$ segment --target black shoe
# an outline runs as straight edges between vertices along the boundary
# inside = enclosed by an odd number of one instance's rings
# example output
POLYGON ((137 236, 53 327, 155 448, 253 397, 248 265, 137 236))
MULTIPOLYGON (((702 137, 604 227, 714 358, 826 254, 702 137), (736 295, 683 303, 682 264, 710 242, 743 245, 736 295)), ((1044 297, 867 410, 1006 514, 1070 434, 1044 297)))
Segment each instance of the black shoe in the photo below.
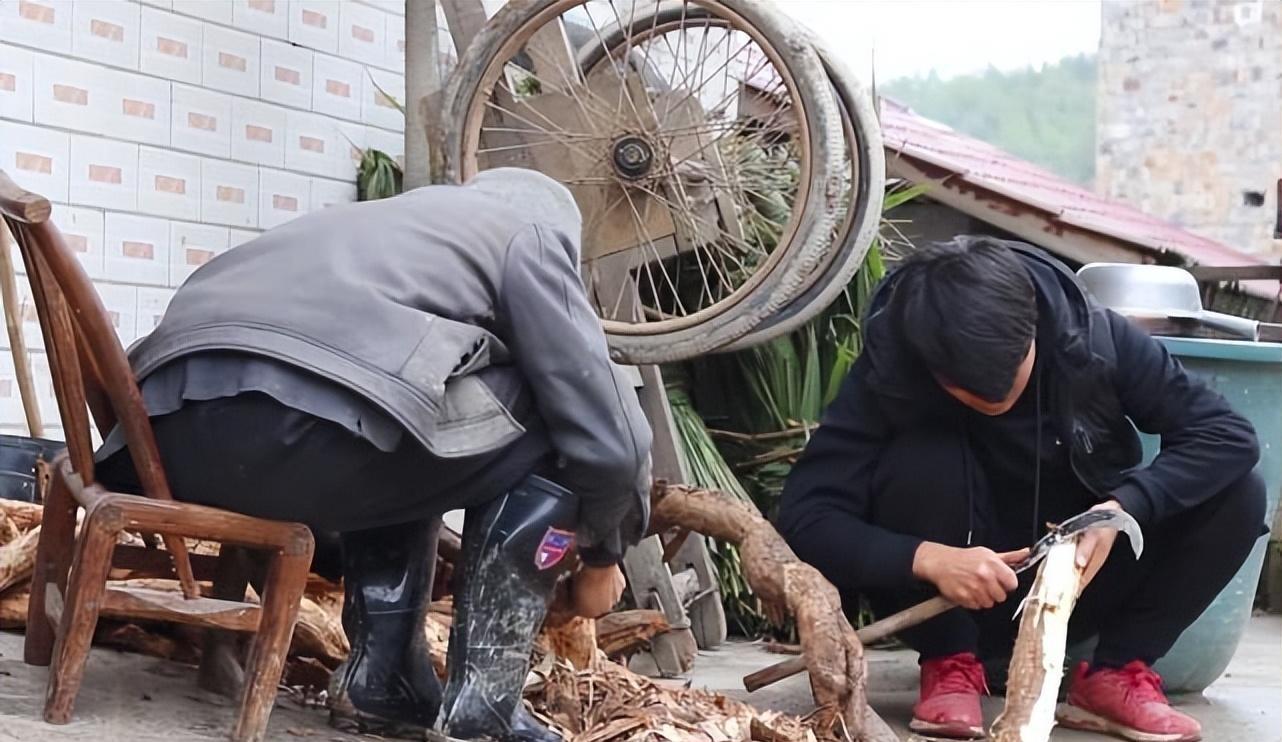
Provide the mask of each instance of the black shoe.
POLYGON ((533 639, 542 624, 557 583, 573 563, 572 543, 578 500, 566 489, 533 475, 506 495, 467 513, 463 537, 463 575, 454 595, 454 613, 448 657, 449 675, 437 728, 427 739, 502 742, 560 742, 561 737, 538 722, 522 707, 522 692, 528 672, 533 639))
POLYGON ((436 720, 443 692, 434 670, 422 628, 429 607, 439 521, 415 523, 343 534, 343 565, 345 592, 342 623, 351 645, 350 657, 333 673, 329 695, 330 725, 345 732, 420 739, 436 720))

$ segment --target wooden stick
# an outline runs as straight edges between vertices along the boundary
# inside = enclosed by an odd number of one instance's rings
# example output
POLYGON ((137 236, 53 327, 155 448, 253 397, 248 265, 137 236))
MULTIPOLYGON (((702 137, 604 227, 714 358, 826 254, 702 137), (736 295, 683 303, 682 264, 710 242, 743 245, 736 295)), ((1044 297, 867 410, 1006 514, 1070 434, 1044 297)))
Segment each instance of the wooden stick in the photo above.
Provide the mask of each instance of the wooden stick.
POLYGON ((1020 627, 1009 669, 1005 709, 993 725, 992 738, 994 742, 1047 742, 1054 724, 1058 692, 1063 672, 1069 620, 1077 598, 1082 572, 1075 564, 1077 539, 1052 546, 1039 570, 1038 575, 1024 604, 1020 627))
POLYGON ((0 220, 0 291, 9 341, 20 395, 30 436, 39 438, 44 436, 44 431, 28 353, 22 331, 21 309, 18 304, 18 292, 12 255, 9 248, 9 233, 6 225, 0 220))
MULTIPOLYGON (((867 645, 883 640, 905 629, 918 625, 955 607, 956 604, 942 597, 936 597, 875 622, 857 631, 856 635, 862 644, 867 645)), ((782 661, 745 676, 743 680, 746 690, 753 692, 807 670, 805 657, 799 656, 782 661)))

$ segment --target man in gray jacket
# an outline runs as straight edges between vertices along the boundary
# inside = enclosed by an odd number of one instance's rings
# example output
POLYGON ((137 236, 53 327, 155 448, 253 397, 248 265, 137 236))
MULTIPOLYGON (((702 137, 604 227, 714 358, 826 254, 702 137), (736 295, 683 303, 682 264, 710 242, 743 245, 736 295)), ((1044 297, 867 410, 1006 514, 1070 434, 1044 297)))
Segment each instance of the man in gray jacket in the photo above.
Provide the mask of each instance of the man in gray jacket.
MULTIPOLYGON (((263 517, 304 522, 319 533, 340 532, 346 597, 343 620, 353 654, 335 676, 331 721, 348 728, 387 734, 418 734, 434 725, 451 739, 558 740, 520 709, 531 644, 560 577, 574 569, 570 590, 577 613, 599 616, 617 601, 624 582, 616 564, 647 527, 650 433, 633 390, 609 359, 606 342, 578 274, 581 216, 568 190, 530 169, 485 171, 465 186, 433 186, 381 201, 335 207, 297 219, 209 262, 179 290, 158 328, 129 351, 176 498, 263 517), (421 640, 440 514, 466 508, 461 585, 456 583, 448 682, 442 692, 421 640)), ((116 432, 99 453, 104 480, 128 483, 134 473, 116 432)))

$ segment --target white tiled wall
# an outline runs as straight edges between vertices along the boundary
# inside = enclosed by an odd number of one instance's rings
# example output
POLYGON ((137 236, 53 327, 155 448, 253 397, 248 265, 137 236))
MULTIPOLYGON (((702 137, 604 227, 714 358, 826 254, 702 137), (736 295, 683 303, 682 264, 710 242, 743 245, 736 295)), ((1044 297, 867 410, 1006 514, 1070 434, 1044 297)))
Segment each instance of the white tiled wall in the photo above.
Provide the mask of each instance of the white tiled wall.
MULTIPOLYGON (((403 115, 378 95, 371 78, 399 100, 404 100, 404 0, 0 0, 0 167, 22 185, 54 201, 53 218, 98 289, 124 344, 150 332, 179 285, 208 260, 302 214, 354 199, 359 148, 371 145, 403 159, 403 115)), ((23 323, 46 425, 57 420, 41 337, 25 279, 18 282, 26 303, 23 323)), ((0 432, 20 432, 23 418, 8 353, 0 353, 0 432)))

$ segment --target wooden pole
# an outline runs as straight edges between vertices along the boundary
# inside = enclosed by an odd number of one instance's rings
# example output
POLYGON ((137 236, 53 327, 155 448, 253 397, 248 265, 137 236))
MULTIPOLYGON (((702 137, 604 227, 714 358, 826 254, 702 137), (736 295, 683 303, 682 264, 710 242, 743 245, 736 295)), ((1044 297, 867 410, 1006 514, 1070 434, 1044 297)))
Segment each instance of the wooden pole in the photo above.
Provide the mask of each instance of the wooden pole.
POLYGON ((21 309, 18 305, 16 275, 9 244, 9 234, 7 226, 0 222, 0 291, 2 295, 4 315, 16 376, 29 434, 34 437, 43 437, 44 431, 28 353, 22 331, 21 309))
POLYGON ((440 53, 437 0, 413 0, 406 4, 405 28, 406 44, 406 112, 404 186, 406 190, 440 182, 443 177, 443 163, 437 142, 437 104, 443 84, 440 74, 440 53))

